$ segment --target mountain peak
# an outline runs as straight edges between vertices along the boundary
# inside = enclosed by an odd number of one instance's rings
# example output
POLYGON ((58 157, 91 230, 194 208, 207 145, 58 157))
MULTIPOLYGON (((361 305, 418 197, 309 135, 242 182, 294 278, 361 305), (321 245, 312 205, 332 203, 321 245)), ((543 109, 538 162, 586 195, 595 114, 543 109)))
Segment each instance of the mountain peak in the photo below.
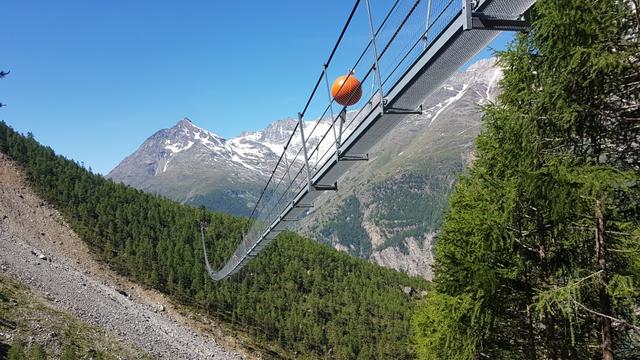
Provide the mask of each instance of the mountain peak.
POLYGON ((184 118, 177 122, 175 126, 175 127, 186 126, 193 126, 193 123, 188 117, 184 117, 184 118))
POLYGON ((223 137, 219 135, 198 126, 190 119, 188 117, 184 117, 183 119, 179 121, 169 130, 174 131, 180 132, 187 136, 199 138, 200 137, 204 138, 211 137, 215 138, 221 141, 226 141, 223 137))
POLYGON ((490 58, 482 59, 481 59, 476 62, 475 63, 470 65, 467 69, 468 72, 479 71, 479 72, 496 70, 497 66, 497 58, 493 57, 490 58))

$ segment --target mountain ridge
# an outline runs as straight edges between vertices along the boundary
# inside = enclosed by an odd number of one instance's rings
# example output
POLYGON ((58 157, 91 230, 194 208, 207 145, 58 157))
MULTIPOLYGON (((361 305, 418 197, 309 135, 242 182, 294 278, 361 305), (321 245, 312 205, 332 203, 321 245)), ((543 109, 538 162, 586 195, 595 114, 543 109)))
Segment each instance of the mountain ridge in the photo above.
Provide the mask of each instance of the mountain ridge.
MULTIPOLYGON (((298 120, 286 119, 274 121, 263 130, 242 132, 239 136, 227 139, 196 125, 189 118, 183 118, 172 127, 159 130, 145 140, 135 152, 128 156, 107 174, 107 178, 130 185, 141 190, 166 196, 185 204, 204 205, 213 209, 237 215, 248 216, 257 199, 257 195, 266 182, 281 154, 298 120)), ((318 142, 323 129, 327 129, 330 124, 328 119, 305 121, 305 128, 314 128, 317 123, 319 129, 309 138, 310 142, 318 142)))

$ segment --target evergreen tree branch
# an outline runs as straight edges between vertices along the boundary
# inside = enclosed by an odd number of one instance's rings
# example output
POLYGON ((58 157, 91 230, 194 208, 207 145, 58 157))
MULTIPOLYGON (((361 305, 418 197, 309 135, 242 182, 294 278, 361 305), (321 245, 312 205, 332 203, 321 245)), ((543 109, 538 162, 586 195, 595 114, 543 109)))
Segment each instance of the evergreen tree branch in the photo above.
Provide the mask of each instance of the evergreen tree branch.
POLYGON ((620 319, 598 312, 587 307, 581 303, 577 301, 573 300, 573 303, 581 308, 586 311, 593 314, 601 317, 610 319, 611 320, 627 326, 633 329, 640 335, 640 327, 634 325, 624 320, 620 319))

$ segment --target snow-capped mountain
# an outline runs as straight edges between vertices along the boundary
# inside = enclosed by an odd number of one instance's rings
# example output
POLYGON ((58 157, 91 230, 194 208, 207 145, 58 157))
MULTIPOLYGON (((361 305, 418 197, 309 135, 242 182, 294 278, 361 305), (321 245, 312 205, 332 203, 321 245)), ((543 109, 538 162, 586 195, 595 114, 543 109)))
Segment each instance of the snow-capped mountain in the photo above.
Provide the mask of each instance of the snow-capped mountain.
MULTIPOLYGON (((424 113, 410 118, 400 124, 371 150, 368 162, 359 163, 340 181, 338 194, 327 193, 317 201, 318 205, 299 227, 305 234, 351 254, 370 259, 382 265, 428 277, 432 239, 438 228, 456 177, 472 159, 473 142, 480 129, 481 105, 494 100, 498 92, 498 82, 502 77, 502 71, 495 66, 495 60, 481 60, 464 71, 453 75, 443 86, 423 102, 424 113)), ((204 205, 212 209, 240 215, 249 215, 298 121, 293 119, 277 120, 260 131, 243 133, 233 139, 225 139, 196 125, 188 119, 183 119, 171 128, 160 130, 145 141, 136 152, 126 158, 108 174, 108 178, 126 183, 142 190, 164 195, 184 203, 204 205)), ((305 134, 313 146, 332 128, 329 120, 305 122, 305 134)), ((301 139, 294 135, 287 156, 289 161, 293 160, 301 139)), ((332 146, 332 138, 322 143, 322 149, 332 146)))
MULTIPOLYGON (((214 133, 197 126, 189 118, 184 118, 170 128, 161 130, 150 137, 132 154, 126 158, 106 176, 116 181, 123 182, 139 189, 168 196, 184 203, 204 204, 218 210, 228 211, 234 214, 247 215, 256 200, 257 189, 264 184, 273 169, 285 146, 298 120, 285 119, 274 122, 262 131, 243 133, 239 136, 228 140, 214 133)), ((305 130, 310 131, 309 143, 315 144, 330 127, 329 120, 305 122, 305 130)), ((295 158, 293 147, 288 153, 290 160, 295 158)), ((299 144, 302 140, 294 137, 292 144, 299 144)), ((296 161, 301 163, 302 159, 299 155, 296 161)))

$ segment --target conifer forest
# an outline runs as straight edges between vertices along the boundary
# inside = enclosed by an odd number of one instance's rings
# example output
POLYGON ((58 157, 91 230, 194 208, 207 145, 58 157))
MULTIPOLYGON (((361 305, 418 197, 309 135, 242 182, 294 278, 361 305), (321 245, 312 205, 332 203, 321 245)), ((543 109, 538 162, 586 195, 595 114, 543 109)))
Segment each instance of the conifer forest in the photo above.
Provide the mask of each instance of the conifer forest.
POLYGON ((477 160, 459 181, 450 201, 450 209, 436 244, 435 279, 428 295, 415 312, 412 322, 419 358, 427 359, 640 359, 640 130, 640 26, 636 1, 539 0, 528 15, 532 27, 528 33, 520 34, 506 51, 498 55, 504 69, 503 92, 496 103, 484 108, 483 131, 476 142, 477 160))

